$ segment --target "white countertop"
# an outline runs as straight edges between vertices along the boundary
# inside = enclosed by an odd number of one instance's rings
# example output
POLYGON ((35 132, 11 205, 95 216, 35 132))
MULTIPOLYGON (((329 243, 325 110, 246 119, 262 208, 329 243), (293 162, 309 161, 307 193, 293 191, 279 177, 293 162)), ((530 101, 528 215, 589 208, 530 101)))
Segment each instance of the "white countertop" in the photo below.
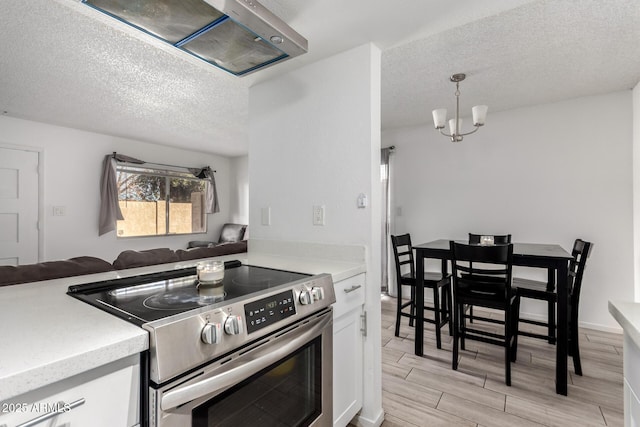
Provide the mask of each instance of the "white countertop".
MULTIPOLYGON (((196 265, 198 259, 191 262, 168 264, 18 285, 0 287, 0 322, 3 332, 0 342, 0 401, 22 394, 125 357, 142 352, 148 348, 148 333, 141 328, 67 295, 66 290, 71 285, 196 265)), ((336 282, 364 272, 365 268, 364 261, 344 261, 311 257, 280 256, 258 252, 223 256, 216 259, 238 259, 250 265, 282 269, 310 274, 329 273, 336 282)))
POLYGON ((0 287, 0 321, 3 331, 0 341, 0 401, 35 389, 139 352, 148 348, 148 334, 140 328, 65 294, 68 286, 86 281, 105 280, 105 273, 10 286, 0 287))
POLYGON ((334 282, 341 281, 366 271, 364 263, 346 262, 334 260, 303 258, 297 258, 286 256, 278 256, 262 254, 250 254, 247 258, 247 264, 256 266, 273 268, 303 273, 311 274, 330 273, 334 282))
POLYGON ((612 301, 609 301, 608 306, 610 313, 621 326, 624 330, 624 334, 629 336, 635 343, 640 348, 640 303, 612 301))

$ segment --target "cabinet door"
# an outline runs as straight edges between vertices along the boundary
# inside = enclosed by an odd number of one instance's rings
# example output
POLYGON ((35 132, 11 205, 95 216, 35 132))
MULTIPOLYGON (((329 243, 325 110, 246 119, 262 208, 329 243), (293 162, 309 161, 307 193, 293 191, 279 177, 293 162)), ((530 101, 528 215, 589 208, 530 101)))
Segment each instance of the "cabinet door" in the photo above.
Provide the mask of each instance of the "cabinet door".
POLYGON ((626 379, 624 381, 624 427, 634 427, 640 425, 640 400, 633 391, 628 383, 626 379))
POLYGON ((625 332, 624 336, 623 351, 624 383, 624 411, 625 427, 634 427, 640 425, 640 370, 636 368, 640 365, 640 349, 633 339, 625 332))
POLYGON ((8 400, 0 404, 0 427, 16 425, 41 418, 40 422, 32 425, 36 427, 130 427, 139 423, 139 405, 140 371, 137 355, 93 370, 8 400))
POLYGON ((362 305, 353 310, 334 320, 333 331, 333 413, 334 427, 345 427, 362 407, 363 391, 362 387, 363 351, 363 339, 361 329, 361 321, 362 305))

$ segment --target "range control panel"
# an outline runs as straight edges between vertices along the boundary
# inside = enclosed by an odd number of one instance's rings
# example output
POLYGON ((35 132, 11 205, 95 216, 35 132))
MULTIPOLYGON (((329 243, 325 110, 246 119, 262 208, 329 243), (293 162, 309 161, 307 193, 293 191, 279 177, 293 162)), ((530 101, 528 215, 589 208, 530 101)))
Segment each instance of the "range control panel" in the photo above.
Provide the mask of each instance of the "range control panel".
POLYGON ((294 295, 292 289, 284 292, 246 304, 244 308, 247 327, 247 333, 250 334, 262 328, 273 324, 279 321, 296 314, 294 299, 294 295))

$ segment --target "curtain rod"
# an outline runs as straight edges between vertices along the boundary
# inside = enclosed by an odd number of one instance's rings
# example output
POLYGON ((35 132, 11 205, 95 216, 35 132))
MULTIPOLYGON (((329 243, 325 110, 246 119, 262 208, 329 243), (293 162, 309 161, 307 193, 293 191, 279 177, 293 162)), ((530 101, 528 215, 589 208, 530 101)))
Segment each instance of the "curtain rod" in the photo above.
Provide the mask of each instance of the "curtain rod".
MULTIPOLYGON (((147 164, 161 166, 173 167, 187 169, 205 169, 210 167, 208 165, 204 168, 185 167, 185 166, 174 165, 159 163, 142 161, 143 164, 147 164)), ((115 159, 117 154, 116 152, 113 152, 113 158, 115 159)), ((217 171, 216 170, 212 170, 212 172, 217 173, 217 171)))

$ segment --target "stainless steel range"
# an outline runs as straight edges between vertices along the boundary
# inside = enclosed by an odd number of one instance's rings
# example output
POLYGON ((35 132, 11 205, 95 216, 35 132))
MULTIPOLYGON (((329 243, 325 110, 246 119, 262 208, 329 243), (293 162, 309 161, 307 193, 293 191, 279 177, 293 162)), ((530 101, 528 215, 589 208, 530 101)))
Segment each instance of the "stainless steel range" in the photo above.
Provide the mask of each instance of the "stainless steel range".
POLYGON ((199 282, 195 268, 184 269, 69 287, 69 294, 140 326, 150 333, 149 352, 143 355, 142 424, 154 427, 193 426, 324 426, 332 423, 332 305, 336 300, 330 274, 311 275, 246 265, 234 261, 225 263, 224 280, 212 286, 199 282))

